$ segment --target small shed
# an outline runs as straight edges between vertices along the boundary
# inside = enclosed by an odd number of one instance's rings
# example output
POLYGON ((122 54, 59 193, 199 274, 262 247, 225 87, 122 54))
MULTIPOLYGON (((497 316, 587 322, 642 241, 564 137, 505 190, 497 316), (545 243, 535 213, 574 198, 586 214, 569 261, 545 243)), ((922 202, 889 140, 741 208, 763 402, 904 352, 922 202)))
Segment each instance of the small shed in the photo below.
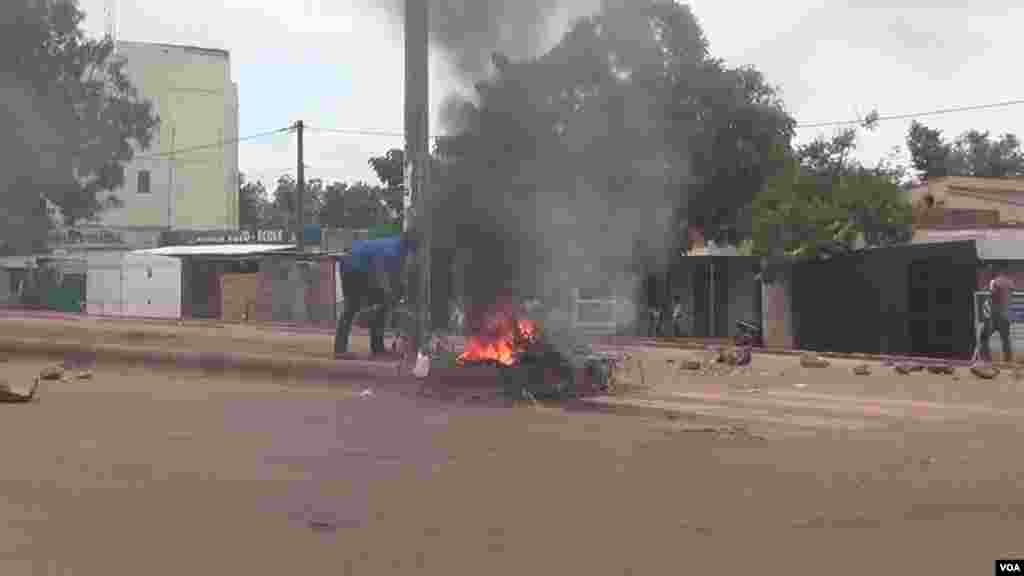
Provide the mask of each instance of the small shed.
MULTIPOLYGON (((165 275, 160 284, 175 283, 178 287, 176 294, 162 290, 160 317, 223 319, 226 310, 231 321, 248 319, 258 297, 258 272, 261 261, 269 255, 291 249, 293 245, 275 244, 213 244, 170 246, 132 252, 132 258, 148 258, 163 270, 165 275), (176 299, 177 309, 170 307, 170 301, 176 299)), ((150 300, 145 291, 134 294, 129 293, 129 287, 138 290, 147 284, 135 282, 131 286, 125 284, 123 299, 137 307, 143 298, 150 300)), ((153 278, 147 278, 154 287, 153 278)))

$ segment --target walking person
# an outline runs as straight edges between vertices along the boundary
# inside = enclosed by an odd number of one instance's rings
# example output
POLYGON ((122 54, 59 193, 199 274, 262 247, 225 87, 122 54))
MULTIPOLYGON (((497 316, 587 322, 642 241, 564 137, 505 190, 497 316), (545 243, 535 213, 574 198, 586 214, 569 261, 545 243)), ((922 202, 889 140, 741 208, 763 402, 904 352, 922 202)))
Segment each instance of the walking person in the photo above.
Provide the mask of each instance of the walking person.
POLYGON ((989 284, 989 290, 991 294, 991 314, 984 326, 981 337, 981 355, 984 360, 991 362, 990 339, 995 332, 999 333, 1002 346, 1004 362, 1012 362, 1013 355, 1010 329, 1009 306, 1014 284, 1012 279, 1007 272, 1007 265, 1001 262, 992 267, 996 274, 989 284))
POLYGON ((672 315, 673 335, 677 338, 682 337, 686 331, 684 325, 686 318, 686 314, 683 309, 680 296, 676 295, 674 298, 674 303, 672 315))
POLYGON ((649 314, 648 337, 656 337, 660 335, 661 331, 662 310, 655 305, 651 305, 648 312, 649 314))

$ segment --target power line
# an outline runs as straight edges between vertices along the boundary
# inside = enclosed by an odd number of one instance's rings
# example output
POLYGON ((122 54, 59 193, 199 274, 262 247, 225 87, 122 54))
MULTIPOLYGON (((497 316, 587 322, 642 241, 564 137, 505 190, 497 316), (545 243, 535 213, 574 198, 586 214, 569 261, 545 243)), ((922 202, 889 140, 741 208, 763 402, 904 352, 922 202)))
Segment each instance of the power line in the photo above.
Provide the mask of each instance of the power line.
MULTIPOLYGON (((897 120, 962 112, 1000 108, 1024 104, 1024 99, 1013 100, 979 105, 959 106, 920 112, 879 116, 873 121, 882 121, 897 120)), ((404 133, 396 131, 355 129, 347 129, 316 127, 306 127, 312 131, 360 136, 393 137, 397 138, 404 137, 404 133)), ((854 120, 805 123, 797 122, 796 128, 813 128, 864 124, 864 119, 854 120)), ((436 139, 442 137, 434 135, 430 139, 436 139)))
MULTIPOLYGON (((329 133, 346 135, 383 137, 404 138, 405 134, 403 132, 395 131, 379 130, 349 129, 327 128, 306 126, 307 130, 315 132, 329 133)), ((439 138, 442 136, 430 136, 431 140, 439 138)))
POLYGON ((311 126, 307 126, 307 129, 316 132, 332 133, 359 136, 400 137, 404 138, 404 134, 400 132, 377 130, 347 129, 325 128, 311 126))
POLYGON ((133 159, 158 159, 189 152, 218 148, 222 148, 228 145, 265 137, 292 132, 293 126, 272 131, 255 134, 243 137, 222 140, 215 142, 172 150, 164 152, 133 156, 133 159))
MULTIPOLYGON (((979 105, 953 107, 922 112, 902 114, 878 116, 874 121, 882 121, 908 119, 953 113, 1007 107, 1017 105, 1024 104, 1024 99, 1015 100, 979 105)), ((816 122, 817 123, 797 123, 796 128, 814 128, 840 126, 863 124, 865 120, 850 120, 848 121, 816 122)))

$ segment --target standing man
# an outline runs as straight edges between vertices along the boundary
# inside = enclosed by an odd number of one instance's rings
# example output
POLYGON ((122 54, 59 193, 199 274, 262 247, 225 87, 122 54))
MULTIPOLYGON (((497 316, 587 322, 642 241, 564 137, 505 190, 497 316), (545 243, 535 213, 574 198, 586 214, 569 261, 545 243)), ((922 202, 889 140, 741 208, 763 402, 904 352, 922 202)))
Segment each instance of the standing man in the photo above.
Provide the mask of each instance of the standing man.
POLYGON ((408 248, 403 237, 392 237, 382 239, 355 241, 350 255, 343 259, 342 288, 344 299, 344 311, 337 321, 334 350, 336 357, 343 357, 348 354, 349 337, 354 319, 365 308, 374 308, 370 325, 371 354, 376 355, 386 354, 383 335, 389 315, 401 296, 401 267, 403 258, 408 248))
POLYGON ((998 332, 1001 340, 1004 361, 1012 363, 1012 346, 1010 330, 1009 305, 1014 286, 1013 281, 1007 273, 1007 265, 1003 261, 992 267, 996 276, 989 282, 989 288, 991 295, 991 316, 985 324, 981 337, 981 357, 987 361, 991 361, 991 354, 989 341, 994 332, 998 332))

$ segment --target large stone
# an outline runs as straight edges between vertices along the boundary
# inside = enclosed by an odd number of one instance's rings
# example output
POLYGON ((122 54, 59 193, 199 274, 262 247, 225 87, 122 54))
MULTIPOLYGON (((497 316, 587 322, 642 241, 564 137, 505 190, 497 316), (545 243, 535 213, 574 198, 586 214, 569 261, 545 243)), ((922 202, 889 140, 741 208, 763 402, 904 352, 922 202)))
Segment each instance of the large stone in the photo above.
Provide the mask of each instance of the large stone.
POLYGON ((993 379, 997 377, 1000 372, 998 368, 990 365, 976 365, 971 367, 971 371, 976 377, 984 379, 993 379))
POLYGON ((681 364, 681 368, 685 370, 694 371, 702 369, 702 363, 699 359, 689 358, 684 360, 681 364))
POLYGON ((899 374, 904 375, 908 375, 916 371, 914 365, 910 363, 899 363, 894 366, 894 371, 899 374))
POLYGON ((39 385, 40 380, 36 379, 33 384, 28 390, 12 388, 6 381, 0 381, 0 403, 25 403, 30 401, 34 398, 39 385))
POLYGON ((812 353, 806 353, 800 356, 800 365, 805 368, 824 368, 829 366, 830 364, 828 360, 812 353))
POLYGON ((58 366, 49 366, 41 371, 40 376, 39 374, 40 379, 53 381, 54 380, 59 380, 64 376, 64 371, 62 367, 58 366))

